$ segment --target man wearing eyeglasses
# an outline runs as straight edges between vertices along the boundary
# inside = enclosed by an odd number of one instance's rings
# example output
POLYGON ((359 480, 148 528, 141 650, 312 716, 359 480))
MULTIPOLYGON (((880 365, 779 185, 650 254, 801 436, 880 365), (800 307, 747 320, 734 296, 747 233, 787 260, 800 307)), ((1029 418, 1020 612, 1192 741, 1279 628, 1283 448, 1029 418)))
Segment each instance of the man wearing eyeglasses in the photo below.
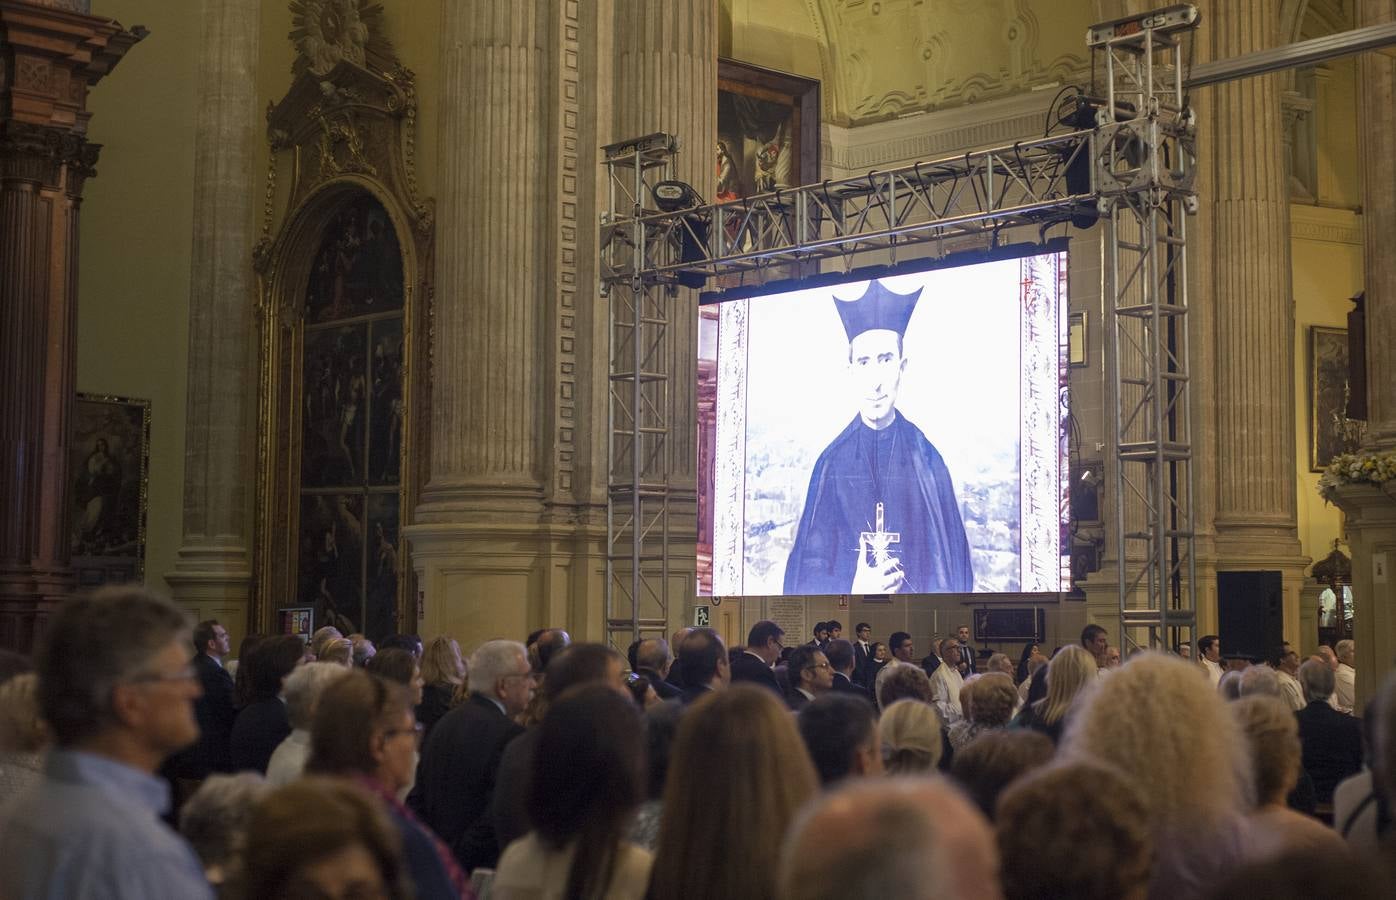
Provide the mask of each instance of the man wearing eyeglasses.
POLYGON ((762 620, 755 624, 749 632, 747 645, 744 652, 731 662, 731 679, 733 683, 748 682, 761 685, 784 697, 772 667, 779 659, 783 648, 782 641, 785 632, 774 621, 762 620))
POLYGON ((37 657, 40 708, 54 738, 42 782, 16 798, 0 816, 0 896, 14 900, 53 898, 212 898, 211 891, 196 856, 185 842, 160 819, 171 807, 168 783, 154 775, 165 759, 199 738, 193 704, 202 691, 190 658, 190 626, 181 610, 139 588, 110 588, 63 603, 51 621, 37 657))
POLYGON ((833 685, 833 670, 824 652, 816 648, 805 645, 795 649, 790 658, 787 669, 792 688, 786 698, 791 710, 798 711, 819 697, 829 692, 833 685))

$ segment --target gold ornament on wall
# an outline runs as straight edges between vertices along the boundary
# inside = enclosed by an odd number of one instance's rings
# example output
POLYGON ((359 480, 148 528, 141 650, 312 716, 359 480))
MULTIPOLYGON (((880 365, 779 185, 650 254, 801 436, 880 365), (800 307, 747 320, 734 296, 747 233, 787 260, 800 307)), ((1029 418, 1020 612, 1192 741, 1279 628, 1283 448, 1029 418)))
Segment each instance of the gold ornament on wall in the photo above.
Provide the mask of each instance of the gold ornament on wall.
POLYGON ((296 76, 307 70, 317 76, 327 75, 340 62, 347 61, 366 68, 384 70, 392 57, 391 47, 382 32, 382 5, 364 0, 292 0, 289 7, 293 15, 293 29, 289 35, 299 54, 292 68, 296 76))

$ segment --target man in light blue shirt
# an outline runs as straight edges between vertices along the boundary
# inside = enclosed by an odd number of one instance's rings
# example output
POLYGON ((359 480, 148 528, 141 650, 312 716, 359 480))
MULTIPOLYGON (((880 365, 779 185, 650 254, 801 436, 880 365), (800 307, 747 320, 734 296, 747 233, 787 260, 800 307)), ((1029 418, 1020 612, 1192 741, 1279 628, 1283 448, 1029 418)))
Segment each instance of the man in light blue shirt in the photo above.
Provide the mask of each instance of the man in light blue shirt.
POLYGON ((55 740, 42 781, 0 812, 0 896, 10 900, 205 899, 213 896, 196 856, 185 842, 160 819, 170 805, 168 785, 154 774, 166 757, 198 739, 193 704, 201 689, 190 660, 189 626, 182 611, 138 588, 115 588, 65 602, 53 618, 38 654, 39 702, 55 740))

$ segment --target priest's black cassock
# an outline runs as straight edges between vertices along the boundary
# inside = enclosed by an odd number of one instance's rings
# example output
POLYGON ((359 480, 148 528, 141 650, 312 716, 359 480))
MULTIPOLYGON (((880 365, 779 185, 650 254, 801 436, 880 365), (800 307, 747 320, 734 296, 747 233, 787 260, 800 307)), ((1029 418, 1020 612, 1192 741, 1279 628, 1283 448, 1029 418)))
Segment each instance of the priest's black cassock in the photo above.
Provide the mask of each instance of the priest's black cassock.
POLYGON ((862 533, 883 530, 900 538, 886 549, 900 562, 905 577, 902 592, 971 592, 974 581, 969 549, 950 474, 937 450, 916 426, 898 412, 892 425, 875 432, 857 416, 819 457, 813 469, 808 492, 785 573, 784 590, 786 594, 845 594, 852 588, 862 533), (880 530, 875 516, 878 502, 883 504, 884 521, 880 530))

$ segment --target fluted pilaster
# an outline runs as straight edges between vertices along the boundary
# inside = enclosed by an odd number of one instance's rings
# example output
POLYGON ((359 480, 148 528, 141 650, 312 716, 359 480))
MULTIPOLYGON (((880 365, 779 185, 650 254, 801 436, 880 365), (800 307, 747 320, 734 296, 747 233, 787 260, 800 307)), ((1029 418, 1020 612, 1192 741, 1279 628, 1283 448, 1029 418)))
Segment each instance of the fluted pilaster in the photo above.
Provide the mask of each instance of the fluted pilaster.
MULTIPOLYGON (((189 314, 189 349, 183 508, 183 541, 175 571, 166 575, 177 600, 188 603, 246 602, 250 580, 248 517, 251 439, 246 423, 252 397, 249 368, 255 288, 251 259, 255 222, 254 161, 259 120, 256 77, 260 23, 260 0, 205 0, 194 154, 194 197, 189 314)), ((222 614, 238 623, 235 609, 222 614)))
MULTIPOLYGON (((1358 81, 1364 253, 1367 365, 1368 445, 1388 449, 1396 448, 1396 256, 1390 252, 1392 236, 1396 234, 1396 59, 1389 53, 1368 52, 1359 57, 1358 81)), ((1358 0, 1358 26, 1373 25, 1396 21, 1396 0, 1358 0)))
POLYGON ((542 486, 541 311, 551 297, 549 255, 550 111, 557 100, 552 82, 554 26, 553 0, 488 0, 484 2, 444 4, 439 133, 440 185, 437 206, 438 247, 433 359, 432 471, 417 521, 457 520, 462 513, 475 516, 540 509, 542 486))
MULTIPOLYGON (((705 198, 712 197, 715 181, 717 66, 717 0, 616 0, 614 130, 611 140, 621 140, 659 131, 676 135, 682 143, 675 177, 690 184, 705 198)), ((696 291, 680 290, 671 306, 666 350, 670 384, 670 472, 674 483, 692 490, 696 471, 696 291)))

